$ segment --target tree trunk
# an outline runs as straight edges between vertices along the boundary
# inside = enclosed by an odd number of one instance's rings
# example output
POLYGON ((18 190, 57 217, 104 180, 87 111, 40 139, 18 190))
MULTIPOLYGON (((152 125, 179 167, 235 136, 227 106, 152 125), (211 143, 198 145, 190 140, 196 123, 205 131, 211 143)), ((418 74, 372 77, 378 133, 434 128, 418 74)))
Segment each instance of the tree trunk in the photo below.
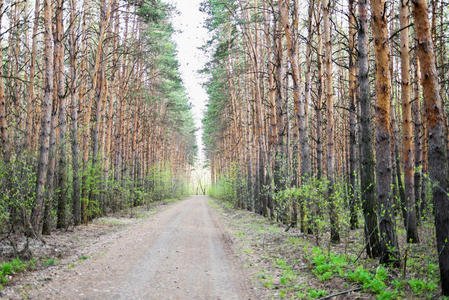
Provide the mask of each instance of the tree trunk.
POLYGON ((418 43, 417 51, 420 62, 420 67, 421 73, 426 116, 428 145, 428 161, 429 177, 433 184, 438 184, 433 189, 433 194, 435 221, 436 235, 442 290, 443 295, 449 296, 449 248, 446 243, 449 239, 449 198, 447 193, 449 186, 448 181, 447 152, 444 133, 443 114, 442 106, 440 96, 434 51, 428 17, 428 6, 426 0, 413 0, 412 4, 415 23, 416 36, 418 43))
POLYGON ((407 242, 415 243, 419 242, 418 233, 416 223, 414 180, 414 171, 415 163, 413 138, 412 115, 410 83, 410 72, 409 41, 409 4, 408 0, 401 0, 400 7, 400 23, 401 31, 400 35, 401 45, 401 93, 402 107, 403 149, 402 155, 404 170, 404 178, 407 208, 407 242))
POLYGON ((421 198, 422 184, 422 170, 423 166, 422 157, 422 142, 421 144, 422 133, 421 103, 419 67, 419 60, 415 51, 414 60, 414 75, 415 79, 414 84, 414 98, 412 102, 413 121, 414 127, 414 135, 415 165, 414 180, 415 188, 414 186, 415 196, 415 203, 417 218, 417 222, 420 222, 420 216, 421 206, 423 199, 421 198))
MULTIPOLYGON (((1 152, 0 154, 6 162, 9 160, 9 145, 8 130, 6 114, 6 101, 4 88, 3 77, 3 51, 0 51, 0 142, 1 152)), ((0 9, 3 10, 4 6, 3 0, 0 0, 0 9)), ((1 28, 1 19, 2 15, 0 15, 0 30, 1 28)), ((0 41, 1 43, 1 36, 0 41)))
POLYGON ((63 41, 64 37, 63 16, 64 0, 57 0, 56 7, 56 13, 55 17, 56 21, 55 44, 55 70, 57 95, 59 106, 59 113, 58 122, 59 126, 58 151, 58 167, 56 176, 57 188, 57 228, 66 228, 66 198, 68 186, 67 185, 67 166, 66 139, 66 127, 67 119, 65 89, 64 74, 65 76, 64 65, 64 48, 63 41))
MULTIPOLYGON (((298 42, 297 38, 298 26, 297 1, 294 0, 293 7, 293 24, 290 26, 289 15, 289 1, 279 0, 281 22, 284 28, 287 44, 288 53, 291 70, 291 76, 293 83, 293 94, 298 127, 299 136, 302 146, 307 142, 305 128, 305 106, 304 99, 301 95, 300 84, 300 70, 298 60, 298 42)), ((308 164, 308 149, 303 149, 301 146, 301 151, 304 150, 303 156, 305 155, 305 161, 302 161, 302 169, 301 174, 304 178, 308 175, 309 171, 304 164, 308 164)), ((293 199, 293 209, 292 224, 296 225, 297 214, 296 199, 293 199)), ((294 160, 295 165, 297 165, 297 147, 295 143, 294 160)), ((297 181, 297 176, 292 176, 295 178, 294 184, 296 187, 297 181)), ((294 174, 298 173, 297 168, 294 168, 294 174)))
POLYGON ((35 198, 35 206, 33 207, 31 220, 33 235, 40 235, 41 221, 43 209, 45 185, 48 166, 49 142, 50 138, 52 105, 53 87, 53 66, 54 68, 53 59, 52 24, 52 0, 44 0, 44 68, 45 72, 44 87, 44 93, 42 113, 42 122, 39 143, 40 147, 39 154, 35 198))
POLYGON ((356 164, 357 143, 356 138, 356 77, 355 54, 355 43, 356 27, 354 5, 354 0, 348 0, 349 30, 349 111, 350 109, 349 118, 349 172, 349 197, 350 219, 350 228, 355 230, 358 226, 357 205, 356 182, 357 169, 356 164))
POLYGON ((375 179, 374 158, 372 136, 372 121, 369 80, 368 43, 367 0, 358 0, 358 10, 359 14, 358 19, 358 54, 359 82, 361 120, 361 171, 360 175, 361 185, 361 198, 363 211, 365 222, 365 236, 367 243, 366 249, 368 257, 378 257, 380 254, 377 214, 376 215, 377 203, 375 197, 375 179))
POLYGON ((327 131, 326 129, 327 137, 327 178, 329 182, 328 192, 330 215, 331 237, 331 241, 335 243, 340 242, 338 218, 338 214, 335 203, 336 199, 334 199, 335 169, 335 147, 334 143, 335 135, 334 108, 333 75, 332 77, 332 53, 331 46, 330 23, 330 13, 329 15, 330 4, 328 0, 324 0, 323 3, 324 38, 325 48, 325 67, 326 87, 327 109, 327 131))
POLYGON ((27 106, 27 112, 26 129, 27 139, 26 143, 27 147, 27 151, 30 155, 33 151, 32 143, 33 131, 33 106, 35 98, 34 83, 35 85, 35 69, 37 53, 37 38, 39 22, 40 10, 40 0, 36 0, 34 9, 34 18, 32 34, 32 40, 31 53, 29 73, 29 80, 27 106))
POLYGON ((80 178, 79 174, 80 170, 80 150, 78 136, 78 108, 79 104, 76 84, 77 80, 77 76, 76 67, 77 63, 76 56, 76 48, 77 46, 75 30, 76 18, 76 0, 70 0, 70 9, 71 7, 70 16, 70 47, 70 72, 71 84, 69 85, 70 89, 71 105, 71 120, 72 160, 73 187, 72 200, 72 209, 74 225, 78 225, 81 223, 80 204, 80 178))
POLYGON ((380 263, 391 263, 395 265, 400 265, 400 257, 394 222, 392 218, 393 214, 391 191, 392 178, 391 161, 391 117, 390 113, 391 105, 391 78, 389 66, 390 56, 390 48, 388 36, 386 4, 384 0, 371 0, 372 16, 372 23, 374 39, 374 45, 376 64, 376 151, 376 176, 377 180, 378 208, 380 220, 379 222, 381 253, 380 263))
POLYGON ((88 36, 88 32, 87 21, 90 8, 89 4, 90 0, 83 0, 83 18, 81 31, 81 51, 80 74, 79 101, 83 114, 82 124, 85 124, 82 128, 83 152, 82 159, 83 165, 81 183, 81 218, 84 224, 87 224, 87 191, 88 153, 88 142, 90 123, 90 105, 92 99, 88 97, 87 88, 88 70, 85 59, 82 59, 87 56, 88 36))
MULTIPOLYGON (((322 123, 323 123, 322 116, 322 108, 324 89, 324 82, 323 57, 323 43, 320 24, 317 20, 316 25, 318 43, 317 48, 317 59, 318 83, 318 92, 316 110, 316 135, 317 169, 317 177, 320 181, 322 178, 322 168, 323 162, 322 160, 323 152, 322 123)), ((318 0, 317 5, 321 10, 321 4, 320 0, 318 0)), ((317 204, 318 209, 320 204, 317 204)))

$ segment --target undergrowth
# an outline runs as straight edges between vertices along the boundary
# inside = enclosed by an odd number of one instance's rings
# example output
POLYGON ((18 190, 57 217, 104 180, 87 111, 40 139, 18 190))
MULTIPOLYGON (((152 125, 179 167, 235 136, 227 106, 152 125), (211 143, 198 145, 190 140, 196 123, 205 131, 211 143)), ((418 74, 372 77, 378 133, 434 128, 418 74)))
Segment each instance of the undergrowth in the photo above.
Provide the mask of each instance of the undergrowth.
POLYGON ((0 264, 0 290, 2 290, 7 283, 11 280, 12 276, 23 272, 27 270, 34 270, 36 267, 37 259, 32 259, 28 261, 23 261, 18 258, 12 259, 14 260, 4 262, 0 264))
MULTIPOLYGON (((285 232, 284 226, 250 212, 233 209, 231 203, 227 202, 210 200, 213 206, 225 212, 237 239, 241 251, 250 261, 249 265, 258 268, 257 279, 271 294, 271 298, 290 299, 318 299, 322 297, 329 297, 336 293, 344 293, 339 297, 355 299, 359 298, 392 299, 430 299, 438 297, 439 291, 439 271, 430 242, 414 245, 409 245, 402 258, 403 266, 399 269, 377 264, 376 260, 362 258, 363 250, 357 241, 362 229, 351 231, 346 239, 339 245, 324 243, 317 245, 314 236, 301 233, 296 229, 285 232)), ((426 222, 421 227, 426 229, 426 222)))

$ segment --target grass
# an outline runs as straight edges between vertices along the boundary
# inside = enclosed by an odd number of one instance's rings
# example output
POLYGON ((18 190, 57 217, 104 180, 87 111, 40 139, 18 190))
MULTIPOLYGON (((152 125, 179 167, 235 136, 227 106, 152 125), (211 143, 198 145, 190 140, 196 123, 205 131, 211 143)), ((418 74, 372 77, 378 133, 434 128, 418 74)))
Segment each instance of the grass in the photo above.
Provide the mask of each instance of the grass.
POLYGON ((33 270, 35 269, 36 259, 34 259, 27 261, 23 261, 18 258, 12 259, 14 260, 3 262, 0 266, 0 289, 1 291, 4 287, 10 280, 13 275, 21 273, 27 270, 33 270))
POLYGON ((55 258, 43 258, 42 257, 41 262, 44 267, 48 267, 53 266, 59 264, 59 261, 55 258))
POLYGON ((90 258, 88 255, 81 255, 79 258, 80 261, 82 261, 86 260, 90 258))
POLYGON ((126 223, 119 219, 104 218, 101 218, 96 220, 96 222, 97 222, 104 225, 117 226, 123 225, 126 223))
POLYGON ((136 218, 140 219, 144 219, 150 216, 151 214, 151 212, 149 211, 145 212, 137 212, 136 214, 136 218))
POLYGON ((166 199, 162 200, 162 202, 168 204, 172 203, 176 203, 180 201, 182 199, 178 198, 168 198, 170 199, 166 199))

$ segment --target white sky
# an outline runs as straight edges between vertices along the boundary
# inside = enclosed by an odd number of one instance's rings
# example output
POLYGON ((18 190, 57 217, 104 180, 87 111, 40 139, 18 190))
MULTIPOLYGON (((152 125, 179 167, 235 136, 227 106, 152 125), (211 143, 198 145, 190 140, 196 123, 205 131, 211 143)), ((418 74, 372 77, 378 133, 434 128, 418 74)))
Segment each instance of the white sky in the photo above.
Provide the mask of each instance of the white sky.
POLYGON ((177 44, 178 58, 181 67, 180 70, 184 84, 193 107, 193 113, 195 120, 196 127, 201 129, 197 133, 197 141, 199 148, 199 159, 204 160, 204 154, 202 150, 203 146, 201 138, 202 133, 201 122, 208 96, 206 92, 201 85, 204 81, 204 76, 198 74, 198 70, 202 69, 208 60, 207 56, 198 48, 204 45, 208 38, 208 31, 203 26, 206 15, 199 11, 201 0, 169 0, 168 2, 176 6, 180 14, 174 16, 173 21, 174 28, 179 32, 174 35, 174 40, 177 44))

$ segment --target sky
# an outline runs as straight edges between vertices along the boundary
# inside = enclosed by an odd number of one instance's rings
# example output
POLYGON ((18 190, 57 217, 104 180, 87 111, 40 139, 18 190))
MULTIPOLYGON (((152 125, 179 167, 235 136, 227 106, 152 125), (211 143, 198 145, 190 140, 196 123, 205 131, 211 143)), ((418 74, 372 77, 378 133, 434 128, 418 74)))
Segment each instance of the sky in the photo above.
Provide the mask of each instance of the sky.
POLYGON ((198 48, 205 44, 208 38, 208 31, 203 26, 206 15, 199 11, 201 0, 169 0, 168 2, 175 5, 180 14, 174 16, 172 21, 174 27, 177 32, 174 36, 174 40, 177 45, 179 63, 182 78, 189 97, 192 104, 192 111, 194 116, 196 127, 200 129, 197 133, 197 141, 199 148, 199 159, 204 160, 203 144, 201 139, 202 133, 201 126, 201 122, 205 109, 208 97, 206 92, 202 85, 205 79, 205 77, 197 72, 204 67, 208 59, 205 53, 198 48))

